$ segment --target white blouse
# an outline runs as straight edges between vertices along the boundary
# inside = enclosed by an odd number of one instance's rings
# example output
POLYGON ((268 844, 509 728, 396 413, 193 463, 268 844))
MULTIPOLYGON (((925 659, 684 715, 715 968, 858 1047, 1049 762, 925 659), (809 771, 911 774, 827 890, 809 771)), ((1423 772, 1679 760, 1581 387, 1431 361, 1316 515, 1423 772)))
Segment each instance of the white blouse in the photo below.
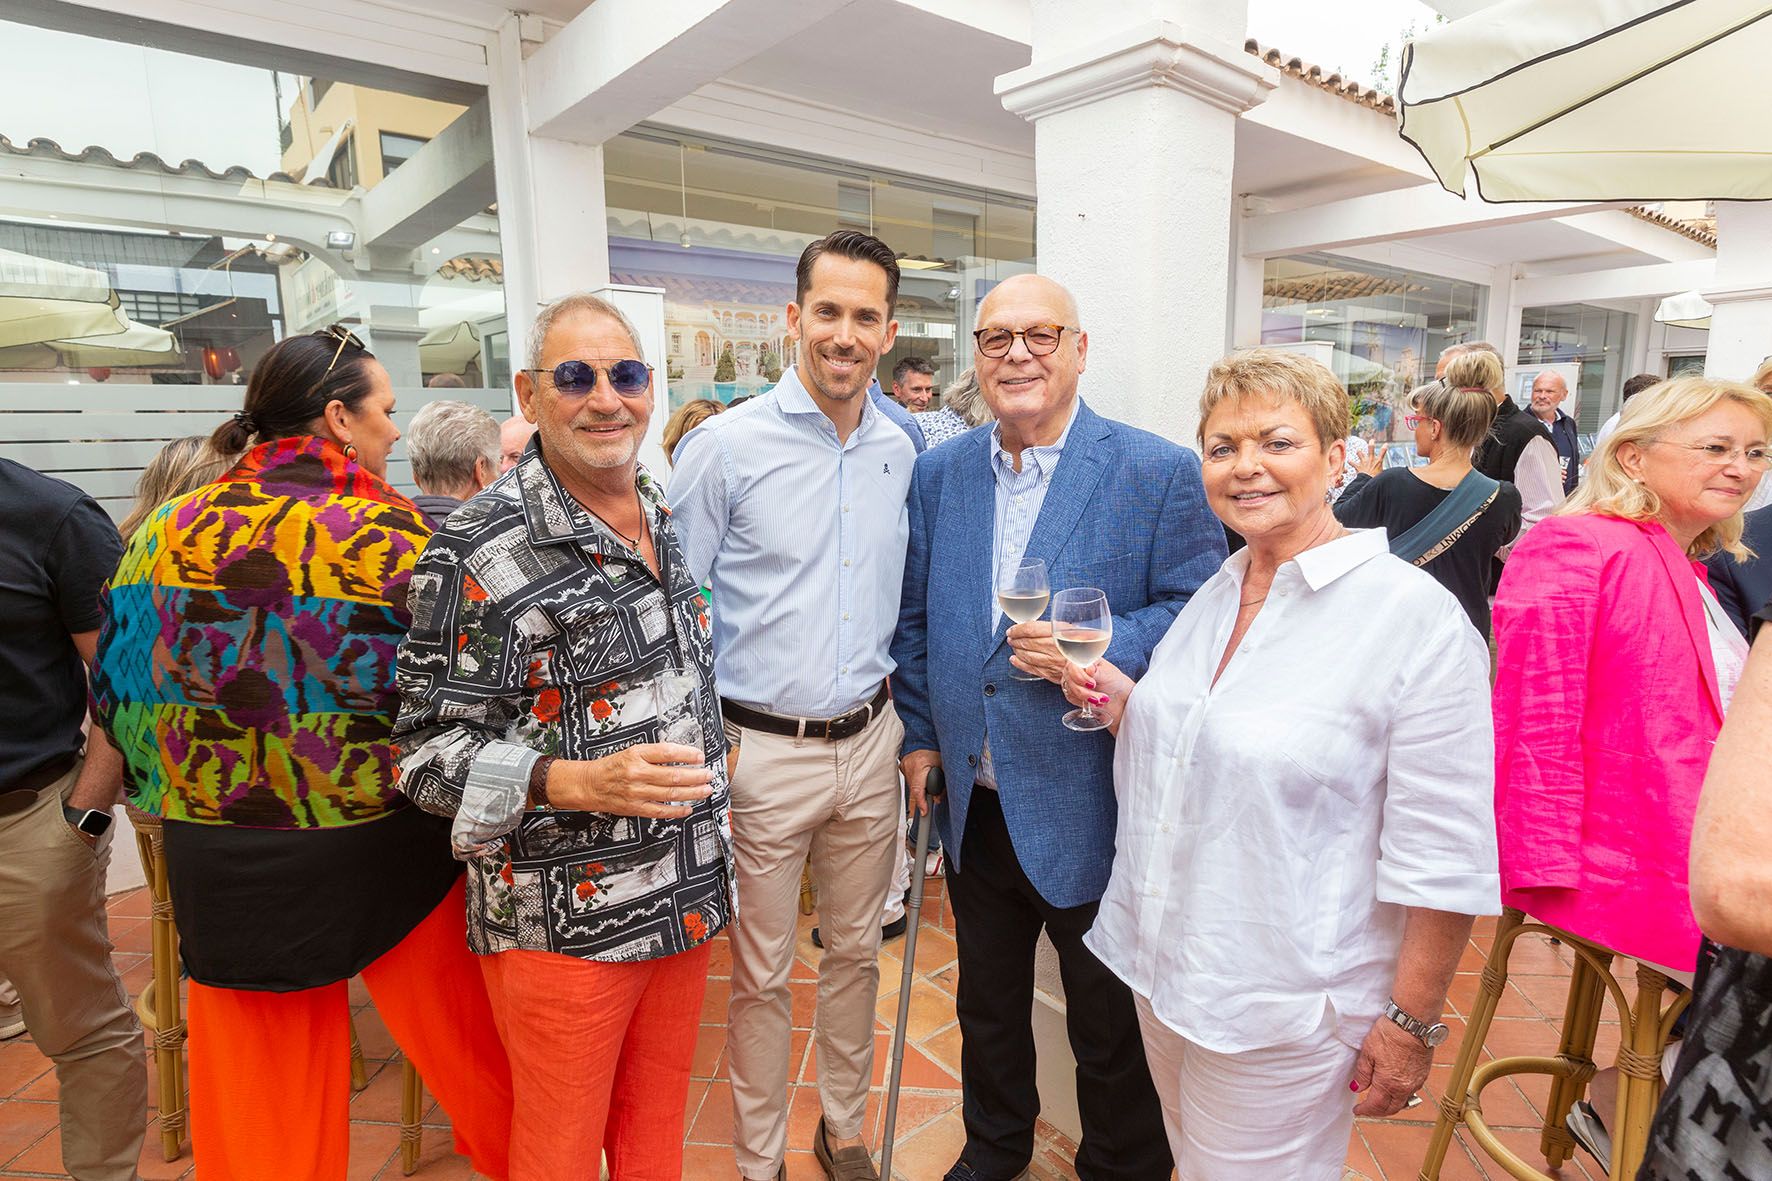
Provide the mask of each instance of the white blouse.
POLYGON ((1118 736, 1115 765, 1119 812, 1113 874, 1086 943, 1177 1033, 1213 1051, 1231 1053, 1294 1042, 1316 1029, 1330 1003, 1343 1040, 1357 1047, 1383 1009, 1392 983, 1408 906, 1477 915, 1500 912, 1493 796, 1493 735, 1486 646, 1454 598, 1432 578, 1389 554, 1383 530, 1362 530, 1307 551, 1278 569, 1267 600, 1216 685, 1211 680, 1235 623, 1249 551, 1238 552, 1192 597, 1154 653, 1148 671, 1130 697, 1118 736))

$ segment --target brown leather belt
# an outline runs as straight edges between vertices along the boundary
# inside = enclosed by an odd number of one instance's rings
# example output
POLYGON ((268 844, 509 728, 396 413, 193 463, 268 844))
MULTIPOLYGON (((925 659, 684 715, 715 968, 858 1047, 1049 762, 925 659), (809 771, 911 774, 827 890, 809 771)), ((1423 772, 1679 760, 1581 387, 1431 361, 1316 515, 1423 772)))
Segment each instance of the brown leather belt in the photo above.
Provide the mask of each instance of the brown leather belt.
POLYGON ((839 741, 861 733, 884 708, 889 698, 887 684, 883 681, 877 692, 867 703, 839 716, 827 719, 810 719, 777 715, 753 709, 728 699, 721 699, 721 710, 724 717, 745 728, 788 737, 839 741))
POLYGON ((69 754, 52 760, 21 777, 12 784, 0 789, 0 816, 9 815, 26 810, 33 804, 41 791, 64 777, 77 763, 78 755, 69 754))

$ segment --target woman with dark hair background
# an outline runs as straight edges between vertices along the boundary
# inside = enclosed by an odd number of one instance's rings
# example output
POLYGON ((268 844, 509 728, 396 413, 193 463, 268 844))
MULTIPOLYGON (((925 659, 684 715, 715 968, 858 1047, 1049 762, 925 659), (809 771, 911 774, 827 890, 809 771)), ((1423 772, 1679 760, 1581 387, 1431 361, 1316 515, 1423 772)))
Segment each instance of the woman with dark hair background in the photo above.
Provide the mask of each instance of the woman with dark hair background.
POLYGON ((361 972, 384 1021, 452 1118, 457 1145, 483 1174, 505 1177, 511 1107, 509 1072, 475 961, 466 948, 461 869, 448 852, 448 822, 411 807, 397 791, 390 735, 396 706, 394 652, 408 628, 407 583, 430 532, 417 508, 385 482, 387 456, 399 436, 389 375, 349 331, 339 327, 280 341, 255 366, 242 410, 214 433, 215 451, 247 454, 222 478, 151 511, 134 534, 107 593, 94 682, 100 720, 124 755, 130 802, 162 819, 169 884, 190 984, 190 1099, 196 1168, 201 1179, 332 1181, 346 1176, 349 1145, 349 977, 361 972))

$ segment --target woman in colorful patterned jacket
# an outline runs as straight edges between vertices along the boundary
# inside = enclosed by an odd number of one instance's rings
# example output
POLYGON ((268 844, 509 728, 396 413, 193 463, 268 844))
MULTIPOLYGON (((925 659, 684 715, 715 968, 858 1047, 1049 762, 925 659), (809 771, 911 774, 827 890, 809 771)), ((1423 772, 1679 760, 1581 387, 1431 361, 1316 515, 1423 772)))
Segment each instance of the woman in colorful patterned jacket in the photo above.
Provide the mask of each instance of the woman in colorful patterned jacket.
POLYGON ((511 1101, 509 1070, 475 961, 461 940, 465 917, 460 866, 448 855, 448 823, 411 806, 393 787, 394 654, 409 625, 407 583, 430 532, 417 508, 385 481, 388 453, 399 437, 389 376, 355 336, 337 327, 277 343, 254 368, 243 410, 214 434, 217 451, 247 454, 220 480, 160 507, 135 532, 107 593, 94 682, 100 720, 124 755, 130 802, 163 820, 171 895, 189 979, 190 1099, 197 1175, 205 1181, 333 1181, 346 1175, 349 1140, 349 977, 361 972, 387 1026, 452 1118, 458 1149, 488 1176, 506 1177, 511 1101))

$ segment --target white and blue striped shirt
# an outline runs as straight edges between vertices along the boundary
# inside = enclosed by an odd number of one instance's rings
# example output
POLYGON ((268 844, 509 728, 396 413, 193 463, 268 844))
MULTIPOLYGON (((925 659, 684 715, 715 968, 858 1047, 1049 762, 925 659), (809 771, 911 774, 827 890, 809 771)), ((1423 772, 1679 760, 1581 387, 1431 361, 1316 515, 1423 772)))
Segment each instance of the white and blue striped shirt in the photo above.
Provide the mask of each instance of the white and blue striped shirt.
POLYGON ((865 398, 860 423, 845 442, 790 368, 772 390, 707 421, 686 436, 667 491, 675 529, 693 577, 712 589, 715 680, 720 695, 756 709, 787 716, 830 718, 865 703, 895 667, 888 650, 897 623, 909 529, 906 505, 916 451, 906 434, 865 398))
MULTIPOLYGON (((988 607, 992 621, 992 634, 1009 623, 999 607, 995 593, 1008 569, 1024 555, 1066 441, 1077 416, 1078 403, 1074 398, 1068 420, 1059 438, 1050 445, 1024 448, 1021 453, 1021 470, 1016 472, 1014 459, 1002 446, 1000 425, 992 426, 992 458, 995 492, 991 594, 988 607)), ((993 789, 997 786, 987 733, 976 776, 978 783, 993 789)))

